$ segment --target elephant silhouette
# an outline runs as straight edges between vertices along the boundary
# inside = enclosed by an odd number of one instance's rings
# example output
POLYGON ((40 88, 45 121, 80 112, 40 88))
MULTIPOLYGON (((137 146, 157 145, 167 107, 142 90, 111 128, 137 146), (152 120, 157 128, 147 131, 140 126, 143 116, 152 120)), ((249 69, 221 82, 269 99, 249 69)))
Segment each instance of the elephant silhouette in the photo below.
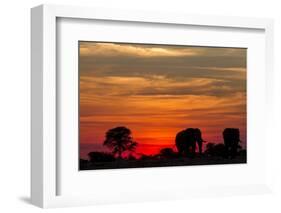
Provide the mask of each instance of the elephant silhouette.
POLYGON ((200 129, 196 128, 188 128, 184 130, 183 130, 178 133, 177 133, 175 141, 176 142, 176 146, 180 155, 189 155, 193 156, 195 155, 196 147, 196 143, 198 144, 199 152, 201 155, 202 153, 202 143, 205 141, 202 139, 202 135, 200 129))
POLYGON ((238 128, 225 128, 223 132, 223 137, 225 146, 226 154, 229 157, 234 158, 237 154, 238 149, 239 147, 240 137, 240 133, 238 128))

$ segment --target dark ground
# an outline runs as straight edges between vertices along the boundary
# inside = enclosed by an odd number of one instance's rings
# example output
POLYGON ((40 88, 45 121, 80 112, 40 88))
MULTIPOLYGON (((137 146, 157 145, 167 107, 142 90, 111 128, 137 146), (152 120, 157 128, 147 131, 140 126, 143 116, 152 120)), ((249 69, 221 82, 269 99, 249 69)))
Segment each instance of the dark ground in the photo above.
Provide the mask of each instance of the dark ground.
POLYGON ((134 160, 129 160, 117 159, 111 162, 89 162, 85 160, 80 161, 80 170, 88 170, 109 169, 132 168, 158 167, 177 166, 184 166, 201 165, 205 165, 228 164, 238 164, 247 163, 246 154, 244 155, 239 155, 232 159, 230 158, 226 158, 215 156, 207 156, 205 155, 201 156, 197 156, 193 158, 182 157, 170 158, 153 158, 134 160))

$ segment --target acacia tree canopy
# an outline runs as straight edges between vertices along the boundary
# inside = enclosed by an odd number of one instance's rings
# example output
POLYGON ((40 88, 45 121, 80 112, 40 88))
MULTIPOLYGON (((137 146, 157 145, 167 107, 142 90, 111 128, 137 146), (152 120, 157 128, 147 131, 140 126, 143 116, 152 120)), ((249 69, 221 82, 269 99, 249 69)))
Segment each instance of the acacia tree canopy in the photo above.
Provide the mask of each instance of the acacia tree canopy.
POLYGON ((137 142, 134 141, 131 135, 131 130, 126 127, 120 126, 122 127, 116 127, 107 131, 105 136, 105 140, 103 144, 105 146, 106 146, 113 151, 112 152, 115 156, 117 153, 118 157, 118 158, 122 158, 122 153, 126 151, 135 151, 136 145, 137 147, 137 142))

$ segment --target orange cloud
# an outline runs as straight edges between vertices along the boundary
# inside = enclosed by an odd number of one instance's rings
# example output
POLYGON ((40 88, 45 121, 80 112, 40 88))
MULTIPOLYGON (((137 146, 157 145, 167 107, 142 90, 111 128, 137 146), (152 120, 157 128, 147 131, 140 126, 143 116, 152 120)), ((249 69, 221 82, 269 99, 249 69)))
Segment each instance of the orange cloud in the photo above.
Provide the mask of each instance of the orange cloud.
POLYGON ((80 55, 83 56, 94 56, 96 55, 108 57, 113 56, 122 56, 145 57, 167 57, 188 56, 192 56, 197 55, 201 53, 200 49, 180 48, 165 48, 154 46, 148 48, 142 45, 126 45, 114 43, 102 43, 84 42, 80 42, 80 55))

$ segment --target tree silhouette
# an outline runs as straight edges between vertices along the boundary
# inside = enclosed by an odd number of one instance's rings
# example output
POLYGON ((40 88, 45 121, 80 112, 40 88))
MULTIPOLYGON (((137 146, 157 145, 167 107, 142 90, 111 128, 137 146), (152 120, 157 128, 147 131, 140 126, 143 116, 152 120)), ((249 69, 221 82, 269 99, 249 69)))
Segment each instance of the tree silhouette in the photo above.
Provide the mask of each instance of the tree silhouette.
POLYGON ((125 127, 118 127, 111 129, 106 132, 104 144, 102 145, 106 146, 111 149, 113 154, 116 155, 117 153, 118 158, 122 158, 122 153, 126 151, 134 151, 137 145, 137 142, 133 141, 133 139, 131 135, 131 130, 125 127))

